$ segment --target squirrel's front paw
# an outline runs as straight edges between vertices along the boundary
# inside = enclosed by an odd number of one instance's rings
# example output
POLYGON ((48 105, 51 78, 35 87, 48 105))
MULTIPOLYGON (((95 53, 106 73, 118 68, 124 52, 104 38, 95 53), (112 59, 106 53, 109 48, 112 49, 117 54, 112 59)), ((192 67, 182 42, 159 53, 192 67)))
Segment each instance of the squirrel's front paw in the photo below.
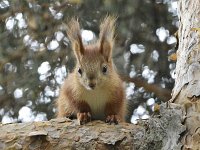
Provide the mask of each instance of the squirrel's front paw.
POLYGON ((120 119, 118 115, 109 115, 106 117, 106 121, 105 122, 110 124, 115 123, 113 124, 118 124, 120 121, 120 119))
POLYGON ((91 121, 91 116, 90 112, 85 112, 83 113, 77 113, 77 119, 80 125, 86 124, 86 123, 91 121))

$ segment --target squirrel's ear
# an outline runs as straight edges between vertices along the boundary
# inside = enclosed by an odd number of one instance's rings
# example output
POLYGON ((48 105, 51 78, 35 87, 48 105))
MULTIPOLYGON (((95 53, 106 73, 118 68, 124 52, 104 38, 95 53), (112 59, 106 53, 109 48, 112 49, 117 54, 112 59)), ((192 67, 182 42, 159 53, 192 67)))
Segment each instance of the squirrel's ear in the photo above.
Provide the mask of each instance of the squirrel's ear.
POLYGON ((80 26, 78 20, 79 19, 72 18, 70 22, 68 23, 67 28, 67 33, 68 37, 71 42, 72 48, 78 60, 79 62, 80 60, 80 59, 84 53, 84 48, 81 36, 80 26))
POLYGON ((99 46, 100 50, 100 54, 101 52, 102 54, 108 62, 111 61, 112 55, 112 51, 114 43, 114 37, 115 25, 116 17, 112 16, 107 16, 103 21, 100 26, 99 42, 100 48, 99 46))

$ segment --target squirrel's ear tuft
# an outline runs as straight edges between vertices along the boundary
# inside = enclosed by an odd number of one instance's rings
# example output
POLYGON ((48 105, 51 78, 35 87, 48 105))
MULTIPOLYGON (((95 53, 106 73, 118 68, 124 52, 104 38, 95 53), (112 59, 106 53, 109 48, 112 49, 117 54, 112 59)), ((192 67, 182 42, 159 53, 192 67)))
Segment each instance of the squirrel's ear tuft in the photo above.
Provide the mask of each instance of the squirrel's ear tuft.
POLYGON ((84 48, 81 36, 80 26, 78 20, 79 19, 72 18, 70 22, 68 23, 67 28, 67 33, 68 37, 71 42, 72 48, 78 60, 80 61, 81 56, 84 54, 84 48))
POLYGON ((105 17, 100 26, 100 32, 99 39, 100 51, 104 57, 105 57, 106 61, 111 61, 112 55, 112 51, 114 43, 114 37, 115 27, 115 23, 117 18, 114 16, 109 16, 105 17))

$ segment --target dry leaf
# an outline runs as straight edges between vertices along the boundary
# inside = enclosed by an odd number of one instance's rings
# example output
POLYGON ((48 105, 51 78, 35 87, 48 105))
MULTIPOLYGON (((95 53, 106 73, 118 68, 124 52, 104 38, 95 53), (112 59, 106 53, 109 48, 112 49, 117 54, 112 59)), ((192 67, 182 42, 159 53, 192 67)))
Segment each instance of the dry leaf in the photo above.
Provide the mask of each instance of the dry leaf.
POLYGON ((160 112, 160 105, 156 103, 155 102, 154 108, 154 112, 160 112))
POLYGON ((168 58, 173 61, 176 61, 177 59, 177 55, 178 54, 175 53, 171 54, 168 58))

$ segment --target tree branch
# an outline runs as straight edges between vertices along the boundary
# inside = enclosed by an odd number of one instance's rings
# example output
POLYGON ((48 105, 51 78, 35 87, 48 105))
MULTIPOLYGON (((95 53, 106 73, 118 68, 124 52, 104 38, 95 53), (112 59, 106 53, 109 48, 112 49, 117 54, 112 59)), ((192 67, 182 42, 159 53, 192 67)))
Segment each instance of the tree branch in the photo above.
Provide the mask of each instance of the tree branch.
POLYGON ((149 84, 144 80, 143 80, 140 78, 139 77, 131 78, 127 76, 120 75, 121 79, 126 82, 130 82, 134 83, 137 87, 143 87, 146 91, 155 93, 156 96, 164 102, 167 102, 171 97, 171 90, 167 89, 165 89, 156 84, 149 84))
POLYGON ((121 123, 117 125, 109 125, 101 121, 93 121, 84 125, 78 125, 77 120, 71 120, 63 118, 59 119, 54 119, 49 121, 39 122, 11 124, 0 124, 0 149, 46 149, 50 150, 65 149, 99 149, 104 150, 109 149, 138 149, 136 150, 159 149, 167 150, 172 149, 179 149, 183 145, 179 142, 180 134, 185 131, 185 126, 182 125, 182 108, 178 105, 171 105, 170 108, 166 108, 166 104, 162 104, 160 110, 160 115, 155 115, 147 121, 139 121, 139 125, 135 125, 126 123, 121 123))

